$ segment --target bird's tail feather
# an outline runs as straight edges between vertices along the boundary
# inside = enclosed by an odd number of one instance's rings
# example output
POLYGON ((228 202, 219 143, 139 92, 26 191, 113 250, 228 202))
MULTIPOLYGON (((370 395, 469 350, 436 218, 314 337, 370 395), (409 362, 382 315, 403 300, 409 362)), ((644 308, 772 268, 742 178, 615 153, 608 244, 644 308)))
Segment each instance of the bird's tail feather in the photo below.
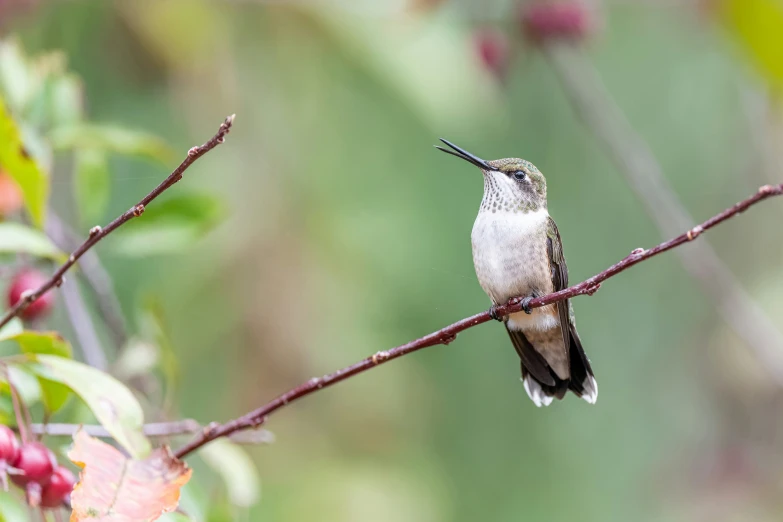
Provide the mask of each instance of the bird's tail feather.
POLYGON ((568 390, 570 390, 591 404, 596 402, 597 395, 597 385, 588 359, 584 352, 577 334, 573 329, 569 329, 570 340, 569 345, 570 379, 562 379, 554 372, 541 354, 536 351, 521 331, 506 329, 521 360, 522 380, 525 390, 530 398, 538 407, 547 406, 553 402, 554 398, 562 399, 568 390))

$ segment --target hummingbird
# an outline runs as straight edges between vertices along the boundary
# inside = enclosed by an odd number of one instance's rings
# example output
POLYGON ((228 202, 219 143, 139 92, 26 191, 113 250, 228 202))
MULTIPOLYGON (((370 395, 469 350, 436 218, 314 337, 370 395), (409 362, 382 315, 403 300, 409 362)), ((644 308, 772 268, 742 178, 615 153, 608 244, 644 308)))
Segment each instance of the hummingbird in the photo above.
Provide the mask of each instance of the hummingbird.
POLYGON ((593 405, 597 398, 597 383, 577 332, 571 303, 567 300, 530 310, 530 300, 568 287, 568 273, 558 229, 547 208, 547 189, 545 176, 530 162, 517 157, 486 161, 442 138, 441 141, 450 148, 436 147, 440 150, 464 160, 479 168, 483 174, 484 188, 483 198, 471 234, 474 266, 479 283, 492 302, 490 316, 504 323, 512 343, 521 361, 522 382, 529 397, 537 407, 550 405, 555 397, 562 400, 568 389, 593 405), (496 307, 522 295, 522 311, 503 316, 498 315, 496 307))

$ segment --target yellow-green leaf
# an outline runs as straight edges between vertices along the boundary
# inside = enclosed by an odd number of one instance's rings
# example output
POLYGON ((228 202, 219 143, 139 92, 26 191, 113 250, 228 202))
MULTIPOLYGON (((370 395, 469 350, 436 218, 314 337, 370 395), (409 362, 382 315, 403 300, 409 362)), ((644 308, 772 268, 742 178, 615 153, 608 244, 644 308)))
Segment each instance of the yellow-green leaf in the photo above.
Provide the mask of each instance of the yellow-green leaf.
POLYGON ((0 488, 0 519, 4 522, 29 522, 30 518, 28 508, 19 497, 14 496, 12 493, 3 491, 0 488))
POLYGON ((173 151, 158 137, 144 132, 136 131, 113 125, 103 124, 92 124, 82 123, 59 128, 53 131, 49 136, 54 149, 97 149, 124 155, 131 155, 147 157, 165 163, 170 162, 174 156, 173 151))
POLYGON ((55 355, 61 357, 72 357, 72 349, 69 343, 56 332, 23 331, 23 332, 1 338, 0 340, 8 340, 15 341, 19 346, 21 353, 30 354, 36 354, 55 355))
POLYGON ((200 455, 208 465, 220 475, 224 482, 232 505, 243 507, 249 507, 256 503, 260 495, 260 482, 257 470, 252 460, 246 452, 238 446, 225 439, 219 439, 212 442, 200 450, 200 455))
POLYGON ((178 253, 196 242, 214 228, 220 221, 225 213, 222 201, 209 194, 191 193, 177 195, 148 207, 142 217, 126 224, 114 234, 113 245, 116 251, 125 255, 134 256, 174 253, 178 253))
POLYGON ((39 376, 68 386, 86 403, 101 424, 105 427, 112 437, 135 458, 143 458, 149 454, 151 445, 142 432, 143 420, 143 412, 137 400, 129 389, 111 375, 81 363, 60 357, 49 355, 40 355, 35 357, 38 364, 32 365, 39 376))
POLYGON ((38 380, 41 394, 40 399, 45 410, 50 414, 59 411, 68 401, 72 395, 71 389, 67 386, 58 382, 49 380, 38 376, 38 380))
MULTIPOLYGON (((19 387, 26 386, 30 397, 25 400, 30 404, 40 400, 47 412, 52 413, 61 409, 71 396, 71 390, 65 385, 42 377, 29 362, 20 362, 17 357, 10 360, 9 369, 15 384, 19 387)), ((57 332, 20 331, 15 328, 11 330, 4 330, 0 335, 0 355, 11 356, 21 353, 31 355, 55 355, 63 357, 72 357, 72 350, 70 344, 61 337, 57 332)))
POLYGON ((751 55, 752 59, 763 75, 772 86, 777 89, 783 89, 783 0, 721 0, 719 12, 728 28, 751 55))
POLYGON ((43 232, 19 223, 9 221, 0 223, 0 253, 16 253, 27 254, 32 256, 48 258, 58 261, 63 261, 66 257, 43 232))
POLYGON ((11 337, 19 333, 23 332, 23 324, 20 319, 15 317, 10 320, 7 324, 0 328, 0 341, 11 337))
POLYGON ((47 174, 39 167, 23 144, 19 128, 7 110, 4 100, 0 96, 0 167, 16 181, 22 192, 26 208, 36 226, 42 228, 45 218, 45 213, 49 190, 49 182, 47 174))
POLYGON ((110 180, 108 160, 106 152, 100 149, 90 148, 77 150, 75 154, 75 174, 74 187, 77 204, 83 221, 88 222, 98 221, 102 218, 108 204, 110 195, 110 180))

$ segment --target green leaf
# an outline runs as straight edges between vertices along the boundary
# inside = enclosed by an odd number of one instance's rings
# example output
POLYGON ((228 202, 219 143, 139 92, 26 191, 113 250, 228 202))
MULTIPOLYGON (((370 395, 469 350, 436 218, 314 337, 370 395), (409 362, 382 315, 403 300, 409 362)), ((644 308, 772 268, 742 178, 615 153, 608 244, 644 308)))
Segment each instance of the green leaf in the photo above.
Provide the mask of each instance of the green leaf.
POLYGON ((136 459, 144 458, 151 450, 150 443, 142 433, 143 413, 140 405, 130 390, 112 376, 89 366, 65 358, 49 355, 40 355, 35 358, 39 364, 33 366, 39 376, 66 385, 84 400, 99 421, 117 442, 122 446, 136 459))
POLYGON ((49 109, 49 118, 50 122, 53 127, 61 127, 75 125, 83 118, 83 89, 81 81, 75 74, 65 74, 64 75, 51 78, 47 85, 47 90, 49 109))
POLYGON ((17 40, 0 41, 0 94, 6 98, 14 110, 22 111, 30 97, 38 88, 38 83, 33 73, 32 69, 17 40))
MULTIPOLYGON (((41 399, 41 391, 38 379, 23 368, 17 365, 7 365, 8 378, 12 382, 23 403, 29 406, 38 403, 41 399)), ((10 395, 10 389, 7 382, 3 382, 0 388, 4 394, 10 395)))
POLYGON ((158 204, 150 205, 141 218, 129 222, 114 234, 114 248, 124 255, 139 256, 180 252, 208 233, 220 221, 224 214, 222 202, 213 196, 205 194, 186 194, 173 197, 158 204))
POLYGON ((40 231, 15 222, 2 222, 0 225, 0 253, 18 253, 27 254, 33 256, 53 259, 57 261, 63 261, 67 256, 54 245, 47 235, 40 231))
POLYGON ((81 218, 86 222, 96 221, 103 217, 109 202, 110 190, 110 181, 108 159, 105 152, 98 149, 78 149, 75 154, 75 177, 74 186, 77 205, 81 213, 81 218))
POLYGON ((36 354, 55 355, 61 357, 72 357, 72 349, 69 343, 65 340, 56 332, 22 331, 24 332, 17 333, 0 338, 0 341, 15 341, 19 347, 21 353, 28 354, 36 354))
POLYGON ((15 317, 10 320, 7 324, 0 329, 0 341, 4 340, 17 334, 23 332, 23 324, 20 319, 15 317))
POLYGON ((23 144, 19 128, 11 117, 2 98, 0 96, 0 165, 18 184, 22 192, 26 207, 35 225, 40 228, 43 226, 49 190, 49 180, 46 174, 33 159, 23 144))
MULTIPOLYGON (((22 397, 24 403, 30 406, 40 401, 47 413, 51 414, 61 409, 72 395, 72 391, 65 385, 40 377, 35 369, 28 363, 13 361, 8 364, 8 370, 12 381, 22 397)), ((0 397, 10 397, 10 390, 6 383, 0 383, 0 397)))
POLYGON ((72 395, 72 391, 67 385, 38 376, 38 381, 41 393, 40 398, 45 410, 50 414, 59 411, 68 401, 72 395))
MULTIPOLYGON (((19 352, 32 355, 54 355, 62 357, 72 357, 72 347, 58 333, 54 332, 21 331, 0 336, 1 345, 0 354, 5 355, 14 355, 19 352), (17 350, 10 351, 4 348, 11 346, 14 342, 17 350)), ((15 385, 21 379, 27 384, 28 389, 32 389, 32 384, 28 382, 30 378, 38 381, 34 392, 25 402, 31 403, 40 400, 47 412, 54 413, 64 406, 70 397, 72 390, 60 383, 41 377, 29 363, 20 363, 12 362, 8 369, 15 371, 12 375, 15 385)))
POLYGON ((18 498, 10 493, 0 490, 0 519, 4 522, 29 522, 30 516, 27 506, 24 505, 20 498, 18 498))
POLYGON ((232 506, 249 507, 258 502, 261 487, 257 470, 252 460, 247 453, 236 445, 225 439, 218 439, 203 447, 200 451, 200 455, 207 464, 220 475, 226 486, 232 506))
POLYGON ((142 156, 165 163, 172 161, 174 154, 165 142, 156 136, 143 132, 126 129, 118 126, 103 124, 92 124, 82 123, 56 129, 49 136, 54 149, 97 149, 125 155, 142 156))
POLYGON ((11 397, 7 390, 3 386, 3 393, 0 393, 0 424, 8 426, 12 426, 16 424, 15 416, 11 397))

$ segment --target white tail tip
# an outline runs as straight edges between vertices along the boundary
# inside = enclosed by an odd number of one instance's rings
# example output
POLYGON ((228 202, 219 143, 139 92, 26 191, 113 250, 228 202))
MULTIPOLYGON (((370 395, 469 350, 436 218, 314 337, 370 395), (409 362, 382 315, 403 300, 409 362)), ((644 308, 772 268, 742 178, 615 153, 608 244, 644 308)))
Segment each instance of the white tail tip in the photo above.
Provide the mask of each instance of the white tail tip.
POLYGON ((591 404, 595 404, 597 400, 598 391, 598 387, 597 382, 593 376, 588 375, 582 383, 582 387, 585 391, 580 397, 591 404))
POLYGON ((553 402, 553 397, 546 395, 540 384, 529 376, 522 377, 524 387, 528 395, 537 407, 548 406, 553 402))

